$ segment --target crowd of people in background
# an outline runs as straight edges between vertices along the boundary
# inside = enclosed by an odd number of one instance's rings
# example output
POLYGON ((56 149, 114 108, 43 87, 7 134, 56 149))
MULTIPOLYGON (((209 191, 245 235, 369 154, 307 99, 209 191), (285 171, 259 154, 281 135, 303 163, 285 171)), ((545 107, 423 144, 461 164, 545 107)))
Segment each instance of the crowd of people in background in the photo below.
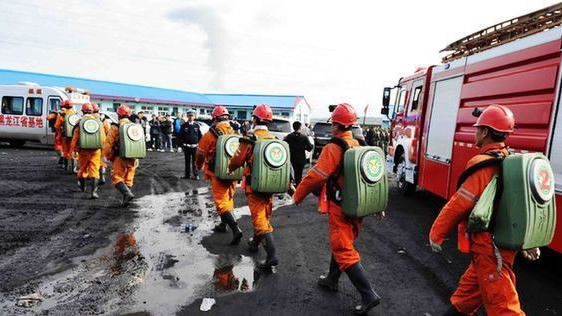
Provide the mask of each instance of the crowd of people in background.
POLYGON ((390 130, 380 127, 369 128, 371 127, 364 129, 364 135, 366 144, 370 146, 377 146, 383 149, 386 154, 388 146, 390 142, 390 130))

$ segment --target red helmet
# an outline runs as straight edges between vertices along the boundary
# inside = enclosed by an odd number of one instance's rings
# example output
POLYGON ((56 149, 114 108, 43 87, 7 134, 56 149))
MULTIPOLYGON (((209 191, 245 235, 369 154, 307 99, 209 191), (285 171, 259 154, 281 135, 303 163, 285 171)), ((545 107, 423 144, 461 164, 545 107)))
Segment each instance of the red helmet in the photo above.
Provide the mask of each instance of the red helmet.
POLYGON ((213 110, 211 114, 212 117, 215 118, 223 116, 225 116, 229 115, 229 113, 226 107, 222 106, 216 106, 213 110))
POLYGON ((269 105, 263 104, 259 104, 254 110, 252 115, 262 120, 268 121, 272 121, 273 117, 273 114, 271 109, 269 105))
POLYGON ((126 105, 125 106, 124 104, 119 106, 116 112, 119 117, 126 117, 130 116, 132 112, 130 108, 126 105))
POLYGON ((499 132, 508 133, 512 133, 514 128, 515 123, 514 116, 511 110, 503 105, 493 104, 484 109, 473 126, 478 127, 488 127, 493 129, 499 132))
POLYGON ((98 104, 94 103, 90 104, 92 105, 93 113, 99 113, 100 109, 98 104))
POLYGON ((64 100, 61 105, 62 108, 72 108, 72 104, 71 104, 70 100, 64 100))
POLYGON ((350 104, 342 103, 337 106, 334 110, 331 116, 331 121, 339 124, 345 126, 351 126, 357 123, 357 115, 354 108, 350 104))
POLYGON ((91 113, 93 112, 93 108, 91 104, 89 103, 84 103, 81 108, 81 111, 84 113, 91 113))

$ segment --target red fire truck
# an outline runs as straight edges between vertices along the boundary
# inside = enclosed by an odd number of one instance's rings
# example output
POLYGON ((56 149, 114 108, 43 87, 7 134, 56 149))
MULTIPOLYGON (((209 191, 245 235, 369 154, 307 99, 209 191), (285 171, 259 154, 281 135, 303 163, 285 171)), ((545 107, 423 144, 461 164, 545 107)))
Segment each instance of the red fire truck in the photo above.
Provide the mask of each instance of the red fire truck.
POLYGON ((401 78, 395 87, 384 89, 382 114, 390 115, 392 139, 387 158, 387 168, 397 176, 399 187, 405 195, 418 187, 446 199, 454 193, 457 179, 465 168, 467 161, 477 153, 474 143, 474 124, 477 118, 471 114, 477 109, 482 110, 487 106, 495 103, 507 106, 514 112, 517 130, 509 137, 507 144, 513 152, 543 152, 550 158, 556 179, 557 230, 550 248, 562 253, 562 116, 561 93, 562 3, 553 6, 501 23, 472 34, 451 44, 443 50, 448 52, 442 64, 416 70, 414 74, 401 78), (390 106, 393 93, 395 97, 394 105, 390 106))

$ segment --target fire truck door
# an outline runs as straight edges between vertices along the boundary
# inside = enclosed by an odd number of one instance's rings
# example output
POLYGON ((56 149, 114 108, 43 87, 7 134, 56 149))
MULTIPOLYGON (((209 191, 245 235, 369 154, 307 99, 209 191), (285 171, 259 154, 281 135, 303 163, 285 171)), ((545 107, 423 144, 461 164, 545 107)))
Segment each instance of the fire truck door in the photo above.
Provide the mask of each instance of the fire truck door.
POLYGON ((549 247, 562 254, 562 107, 560 97, 559 98, 554 118, 554 123, 550 147, 548 154, 555 177, 557 216, 557 226, 554 238, 549 247))

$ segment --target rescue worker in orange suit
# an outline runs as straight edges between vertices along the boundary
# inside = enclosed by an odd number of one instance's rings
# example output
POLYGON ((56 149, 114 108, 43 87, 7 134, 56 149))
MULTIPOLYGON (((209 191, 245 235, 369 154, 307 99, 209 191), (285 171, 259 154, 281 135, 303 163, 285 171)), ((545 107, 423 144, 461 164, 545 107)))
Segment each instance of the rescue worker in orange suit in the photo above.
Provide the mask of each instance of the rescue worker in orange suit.
MULTIPOLYGON (((332 142, 324 147, 315 165, 302 180, 294 193, 293 198, 296 205, 300 204, 309 193, 321 191, 320 213, 328 213, 330 247, 332 253, 328 275, 319 277, 318 284, 321 288, 331 291, 337 291, 340 276, 342 272, 346 273, 352 283, 361 295, 362 303, 354 307, 354 314, 365 314, 371 309, 379 304, 381 299, 373 289, 367 278, 367 274, 360 261, 360 254, 354 246, 354 242, 358 236, 362 222, 362 218, 349 218, 344 215, 338 197, 343 185, 343 175, 341 171, 343 167, 343 148, 332 142)), ((346 142, 350 148, 359 146, 359 142, 353 138, 351 129, 358 119, 353 107, 346 103, 337 105, 331 116, 332 128, 332 135, 346 142)), ((382 218, 385 214, 381 214, 378 218, 382 218)))
POLYGON ((72 162, 72 168, 74 167, 75 163, 72 155, 71 146, 72 137, 66 137, 64 133, 65 125, 65 119, 67 115, 72 115, 76 113, 71 104, 69 100, 65 100, 61 105, 62 109, 60 114, 59 114, 55 123, 55 128, 58 132, 61 138, 63 157, 63 167, 65 170, 69 170, 69 158, 72 162))
POLYGON ((247 135, 240 139, 240 145, 236 153, 231 159, 229 165, 230 173, 246 164, 244 171, 245 181, 245 191, 251 214, 254 231, 254 236, 248 242, 250 252, 258 252, 260 243, 264 242, 264 248, 267 254, 266 260, 258 265, 259 268, 266 271, 270 271, 279 264, 277 260, 273 236, 273 228, 270 222, 273 208, 273 195, 253 192, 250 183, 253 158, 253 151, 255 142, 260 139, 272 139, 276 138, 269 132, 267 125, 272 121, 273 117, 271 108, 268 105, 262 104, 256 107, 253 112, 253 130, 249 131, 247 135))
MULTIPOLYGON (((94 103, 92 103, 93 112, 95 116, 101 120, 103 125, 103 129, 106 136, 109 135, 110 129, 110 122, 105 116, 105 115, 100 114, 100 109, 98 104, 94 103)), ((99 185, 103 185, 106 183, 105 174, 106 176, 107 165, 106 158, 102 157, 100 165, 100 172, 99 185)), ((106 143, 104 143, 104 148, 106 145, 106 143)))
POLYGON ((201 169, 205 164, 205 177, 210 180, 213 199, 214 200, 216 209, 221 219, 221 223, 214 227, 214 231, 223 233, 227 231, 227 225, 231 229, 233 236, 230 245, 238 245, 243 235, 232 212, 234 209, 234 196, 236 188, 236 182, 232 180, 223 180, 216 177, 214 173, 215 158, 218 135, 226 135, 235 133, 229 121, 230 117, 228 110, 222 106, 216 106, 211 113, 214 123, 210 130, 199 141, 195 160, 197 169, 201 169))
POLYGON ((122 206, 127 206, 134 197, 134 196, 130 189, 133 185, 136 168, 138 167, 138 159, 119 157, 119 125, 131 122, 128 119, 132 112, 128 106, 123 104, 119 106, 116 112, 118 116, 119 123, 113 123, 112 122, 105 149, 104 147, 104 156, 108 160, 112 162, 112 183, 119 192, 123 195, 122 206))
POLYGON ((54 148, 55 152, 57 152, 59 156, 58 165, 63 166, 64 160, 62 149, 62 136, 59 132, 55 127, 56 122, 59 115, 56 111, 50 111, 50 112, 47 118, 49 127, 51 128, 51 130, 54 134, 54 148))
MULTIPOLYGON (((80 161, 78 175, 78 179, 80 190, 86 192, 87 182, 90 184, 91 190, 90 194, 92 199, 99 199, 98 190, 99 173, 102 153, 102 149, 84 149, 80 148, 80 134, 81 132, 79 123, 77 123, 74 128, 71 146, 73 153, 78 153, 79 161, 80 161)), ((83 104, 81 110, 84 116, 80 119, 93 118, 97 117, 93 113, 93 108, 90 103, 83 104)), ((105 139, 105 133, 102 131, 102 140, 105 139)))
MULTIPOLYGON (((459 249, 472 255, 471 263, 459 281, 459 286, 450 299, 452 306, 444 315, 475 315, 483 305, 488 315, 526 315, 521 309, 515 283, 515 275, 513 269, 513 264, 517 251, 497 248, 494 243, 492 234, 488 232, 466 233, 468 218, 479 197, 492 179, 500 170, 498 165, 485 167, 469 175, 460 187, 443 208, 433 224, 429 235, 430 245, 434 252, 441 252, 443 242, 453 229, 458 225, 458 239, 459 249)), ((475 141, 480 153, 467 162, 467 169, 494 156, 507 156, 509 153, 504 141, 513 130, 515 123, 513 113, 506 107, 499 105, 490 105, 480 114, 475 125, 476 129, 475 141)), ((539 248, 522 252, 524 257, 530 260, 537 260, 540 255, 539 248)))

